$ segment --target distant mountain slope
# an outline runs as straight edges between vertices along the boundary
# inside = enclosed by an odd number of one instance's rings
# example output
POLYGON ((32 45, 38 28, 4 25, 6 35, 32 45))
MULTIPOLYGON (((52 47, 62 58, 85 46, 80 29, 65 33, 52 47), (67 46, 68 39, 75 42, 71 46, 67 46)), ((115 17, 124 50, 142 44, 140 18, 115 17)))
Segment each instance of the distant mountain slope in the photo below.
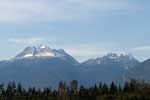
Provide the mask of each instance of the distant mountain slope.
POLYGON ((78 80, 80 84, 84 84, 85 86, 89 86, 100 82, 111 83, 109 82, 114 81, 120 83, 121 83, 123 79, 123 77, 126 71, 126 69, 131 68, 137 64, 139 64, 139 63, 134 57, 126 55, 109 54, 103 57, 102 57, 95 59, 91 59, 86 61, 82 63, 78 63, 74 58, 61 49, 52 49, 47 46, 42 45, 38 47, 29 47, 25 48, 22 52, 18 54, 12 59, 5 61, 0 61, 0 83, 7 83, 11 81, 20 82, 25 86, 27 87, 31 86, 42 87, 49 87, 47 86, 57 87, 59 81, 66 80, 64 81, 69 82, 72 80, 78 80))
POLYGON ((126 75, 126 80, 135 79, 141 81, 143 80, 147 82, 150 82, 150 76, 149 78, 150 74, 150 59, 149 59, 145 61, 132 68, 128 69, 126 75))
POLYGON ((117 63, 121 65, 122 67, 127 69, 134 66, 140 62, 132 56, 130 55, 124 55, 122 54, 118 55, 114 53, 110 53, 105 56, 98 58, 94 59, 90 59, 82 63, 84 65, 94 65, 92 64, 96 65, 94 64, 99 65, 108 64, 113 63, 117 63))
POLYGON ((17 54, 17 56, 13 59, 25 59, 40 58, 56 58, 61 59, 70 63, 74 64, 78 64, 78 60, 77 62, 73 57, 68 54, 62 49, 57 49, 59 50, 55 49, 52 49, 47 46, 41 45, 38 47, 28 47, 24 49, 21 53, 17 54))
POLYGON ((22 85, 29 86, 35 86, 40 87, 51 86, 56 87, 59 82, 59 81, 64 80, 69 81, 73 79, 76 79, 75 74, 77 74, 77 73, 75 65, 79 64, 77 61, 63 50, 50 49, 49 47, 43 46, 41 48, 41 46, 37 48, 35 47, 29 47, 25 48, 25 50, 17 55, 16 57, 10 60, 6 61, 1 61, 0 64, 0 82, 3 83, 7 83, 10 81, 20 82, 24 84, 22 85))
MULTIPOLYGON (((88 79, 92 79, 92 81, 93 83, 98 82, 102 82, 111 83, 109 82, 114 81, 118 83, 122 83, 123 81, 124 75, 126 71, 126 69, 131 68, 131 67, 136 65, 140 63, 133 57, 128 55, 122 55, 124 54, 119 55, 110 53, 110 54, 107 55, 96 59, 91 59, 86 61, 81 64, 82 67, 81 68, 84 72, 84 76, 82 73, 81 76, 82 77, 88 81, 90 80, 88 79)), ((86 81, 85 84, 87 83, 86 81)))

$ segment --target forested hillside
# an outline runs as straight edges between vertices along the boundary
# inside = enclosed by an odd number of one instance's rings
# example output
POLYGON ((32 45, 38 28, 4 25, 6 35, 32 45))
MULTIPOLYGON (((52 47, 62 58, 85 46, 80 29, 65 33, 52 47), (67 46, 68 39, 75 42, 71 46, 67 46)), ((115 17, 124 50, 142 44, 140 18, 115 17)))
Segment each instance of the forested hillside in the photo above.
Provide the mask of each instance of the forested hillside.
POLYGON ((6 86, 1 85, 0 88, 0 100, 150 100, 150 84, 147 84, 143 82, 138 82, 134 80, 130 82, 126 82, 123 87, 119 86, 117 86, 113 81, 110 85, 102 84, 103 83, 96 84, 91 87, 87 88, 83 86, 78 86, 78 82, 75 80, 74 80, 70 82, 70 85, 68 85, 64 82, 60 82, 57 90, 55 90, 49 87, 42 89, 37 88, 39 87, 34 87, 27 89, 23 88, 21 84, 20 83, 16 85, 14 82, 8 84, 8 85, 5 89, 4 87, 6 86))

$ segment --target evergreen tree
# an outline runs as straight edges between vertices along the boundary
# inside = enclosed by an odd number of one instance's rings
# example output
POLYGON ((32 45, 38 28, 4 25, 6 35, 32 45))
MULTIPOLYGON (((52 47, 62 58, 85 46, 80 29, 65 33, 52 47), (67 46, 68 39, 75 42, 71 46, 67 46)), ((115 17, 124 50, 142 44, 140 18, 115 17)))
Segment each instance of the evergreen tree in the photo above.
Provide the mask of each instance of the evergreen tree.
POLYGON ((17 92, 18 94, 22 94, 22 90, 23 91, 21 83, 18 83, 17 88, 17 92))
POLYGON ((124 93, 125 92, 129 92, 129 91, 130 87, 129 89, 129 84, 130 83, 126 82, 123 88, 124 93))
POLYGON ((105 84, 103 84, 102 90, 102 94, 107 94, 108 92, 108 86, 105 84))
POLYGON ((111 94, 115 94, 117 91, 117 87, 113 81, 110 86, 110 90, 109 90, 111 94))
POLYGON ((3 85, 1 83, 0 85, 0 95, 2 95, 3 89, 3 85))
POLYGON ((143 82, 132 81, 130 82, 126 82, 122 89, 120 85, 118 89, 117 86, 113 81, 109 87, 107 84, 104 84, 100 83, 98 87, 95 83, 95 85, 88 88, 86 88, 83 86, 80 87, 79 91, 77 91, 77 95, 73 94, 75 93, 71 91, 74 86, 75 86, 76 88, 76 84, 72 84, 73 86, 67 86, 65 82, 61 82, 58 90, 51 90, 51 88, 45 88, 44 90, 33 88, 29 88, 27 92, 22 86, 18 84, 17 87, 17 93, 19 93, 19 95, 14 93, 15 87, 14 81, 13 83, 9 83, 6 89, 6 91, 3 87, 3 85, 0 85, 2 91, 0 96, 0 100, 150 100, 150 84, 147 84, 143 82))
POLYGON ((120 85, 119 84, 118 92, 121 93, 122 91, 122 89, 120 85))
POLYGON ((11 82, 10 82, 7 87, 6 91, 6 95, 11 96, 9 95, 13 95, 13 90, 14 92, 13 87, 11 82))

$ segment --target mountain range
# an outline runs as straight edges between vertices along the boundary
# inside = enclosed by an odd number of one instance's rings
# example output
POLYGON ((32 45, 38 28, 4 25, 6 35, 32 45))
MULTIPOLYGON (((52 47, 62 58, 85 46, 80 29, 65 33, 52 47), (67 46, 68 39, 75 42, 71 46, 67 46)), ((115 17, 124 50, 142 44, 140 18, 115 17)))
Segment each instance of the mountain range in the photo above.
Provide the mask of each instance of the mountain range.
POLYGON ((122 54, 118 55, 114 53, 110 53, 102 57, 101 57, 94 59, 90 59, 81 63, 80 63, 74 58, 63 50, 61 49, 52 49, 47 46, 42 45, 38 47, 29 47, 25 48, 22 52, 18 54, 13 58, 9 60, 1 61, 0 62, 0 83, 2 83, 6 84, 13 81, 16 82, 20 82, 26 87, 31 87, 33 86, 41 88, 51 86, 55 89, 60 81, 65 81, 69 84, 70 80, 78 80, 80 84, 87 86, 93 85, 93 84, 101 82, 108 83, 108 84, 113 81, 119 84, 121 84, 125 81, 132 79, 143 80, 150 82, 149 74, 150 70, 150 60, 148 59, 149 60, 143 62, 139 62, 137 59, 130 55, 126 55, 122 54))

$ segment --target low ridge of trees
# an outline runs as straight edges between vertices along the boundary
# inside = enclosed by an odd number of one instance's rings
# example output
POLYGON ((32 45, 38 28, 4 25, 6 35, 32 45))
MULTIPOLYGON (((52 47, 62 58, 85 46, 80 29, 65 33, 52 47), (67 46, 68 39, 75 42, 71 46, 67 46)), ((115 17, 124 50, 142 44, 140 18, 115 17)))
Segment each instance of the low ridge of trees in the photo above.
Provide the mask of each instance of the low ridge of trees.
POLYGON ((117 86, 114 81, 109 85, 100 83, 98 84, 93 85, 92 87, 86 88, 82 85, 83 86, 78 87, 78 83, 76 80, 72 80, 74 81, 71 81, 69 86, 65 83, 67 82, 60 82, 57 90, 54 90, 50 88, 39 89, 32 87, 34 88, 24 89, 20 82, 17 86, 14 82, 10 82, 7 86, 7 88, 4 88, 4 85, 0 85, 0 100, 150 100, 150 84, 147 84, 143 82, 138 82, 134 80, 130 81, 132 82, 127 82, 123 85, 125 86, 117 86))

